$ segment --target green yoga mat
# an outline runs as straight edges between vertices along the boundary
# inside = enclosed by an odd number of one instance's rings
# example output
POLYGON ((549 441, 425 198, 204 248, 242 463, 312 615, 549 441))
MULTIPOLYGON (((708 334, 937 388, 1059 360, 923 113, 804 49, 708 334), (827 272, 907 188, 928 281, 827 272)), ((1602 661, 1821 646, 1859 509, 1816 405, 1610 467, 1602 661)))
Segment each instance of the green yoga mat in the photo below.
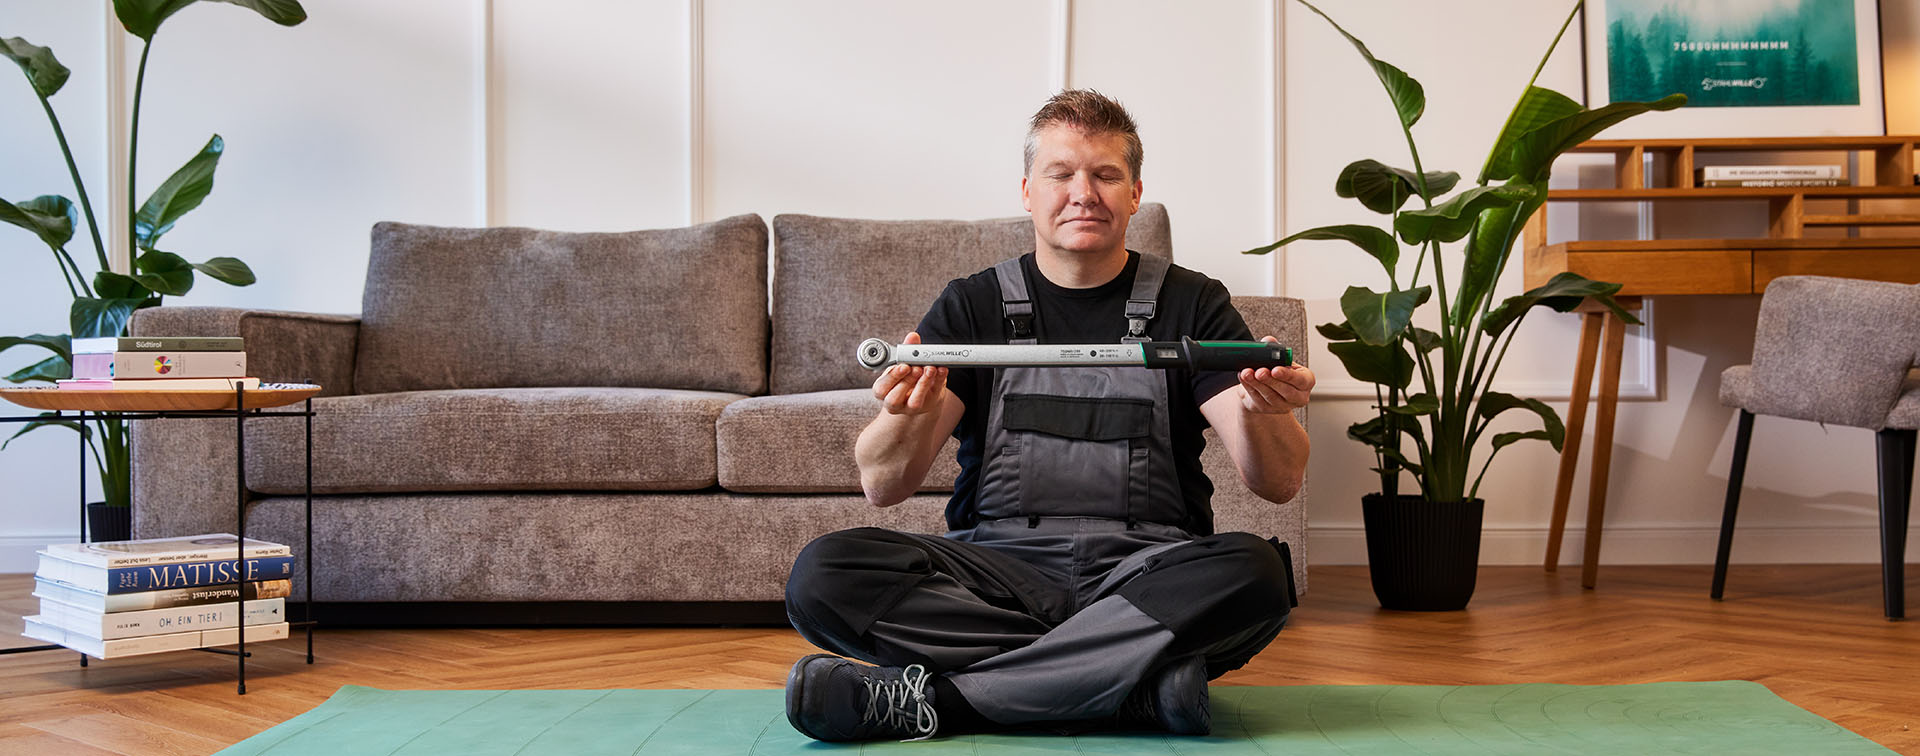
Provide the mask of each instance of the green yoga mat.
POLYGON ((1747 681, 1610 686, 1526 685, 1480 686, 1317 686, 1212 688, 1214 736, 1182 737, 1147 733, 1082 735, 977 735, 910 743, 825 744, 813 742, 788 726, 779 690, 384 690, 348 685, 314 709, 220 752, 227 756, 252 755, 519 754, 801 754, 840 749, 923 755, 948 754, 1396 754, 1883 754, 1892 752, 1806 711, 1747 681))

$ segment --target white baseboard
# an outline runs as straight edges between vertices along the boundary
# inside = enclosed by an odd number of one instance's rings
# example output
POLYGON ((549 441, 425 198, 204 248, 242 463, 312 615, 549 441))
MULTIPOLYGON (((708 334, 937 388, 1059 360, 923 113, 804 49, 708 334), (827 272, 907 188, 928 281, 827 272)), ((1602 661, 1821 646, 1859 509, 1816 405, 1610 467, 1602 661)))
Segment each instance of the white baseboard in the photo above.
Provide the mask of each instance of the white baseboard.
MULTIPOLYGON (((1873 527, 1815 528, 1773 527, 1744 527, 1736 529, 1731 562, 1738 564, 1796 563, 1805 564, 1880 562, 1879 531, 1873 527)), ((1670 564, 1713 564, 1717 548, 1719 527, 1628 527, 1605 529, 1601 548, 1603 565, 1670 564)), ((1484 529, 1480 555, 1481 565, 1535 565, 1544 560, 1548 531, 1544 526, 1484 529)), ((1367 560, 1364 529, 1358 525, 1309 528, 1309 562, 1330 565, 1365 564, 1367 560)), ((1579 565, 1584 561, 1584 528, 1569 528, 1563 536, 1560 565, 1579 565)), ((1908 549, 1908 562, 1920 561, 1920 549, 1908 549)), ((1920 537, 1920 527, 1909 531, 1908 542, 1920 537)))

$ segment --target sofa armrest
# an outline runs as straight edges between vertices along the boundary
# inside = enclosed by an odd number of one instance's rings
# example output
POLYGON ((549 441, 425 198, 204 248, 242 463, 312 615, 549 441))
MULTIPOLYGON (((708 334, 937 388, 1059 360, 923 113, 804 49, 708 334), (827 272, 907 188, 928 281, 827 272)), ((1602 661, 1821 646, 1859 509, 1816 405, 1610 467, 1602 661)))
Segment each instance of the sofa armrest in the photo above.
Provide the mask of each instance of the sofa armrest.
MULTIPOLYGON (((1304 595, 1307 589, 1307 539, 1306 504, 1310 481, 1304 479, 1294 498, 1284 503, 1269 502, 1255 495, 1242 484, 1237 470, 1215 432, 1210 429, 1205 433, 1207 445, 1202 455, 1203 468, 1216 487, 1212 502, 1218 532, 1243 531, 1288 542, 1293 556, 1297 591, 1304 595)), ((1270 335, 1293 350, 1296 362, 1305 365, 1307 357, 1307 329, 1304 302, 1299 299, 1269 296, 1236 296, 1231 299, 1256 338, 1270 335)), ((1308 425, 1308 408, 1303 407, 1293 413, 1303 428, 1308 425)))
MULTIPOLYGON (((234 530, 238 492, 235 487, 235 430, 232 423, 208 419, 141 420, 131 425, 135 537, 150 538, 234 530)), ((211 307, 157 307, 136 311, 128 330, 136 336, 240 336, 246 339, 249 374, 268 382, 311 381, 324 386, 323 396, 351 393, 358 317, 211 307)))

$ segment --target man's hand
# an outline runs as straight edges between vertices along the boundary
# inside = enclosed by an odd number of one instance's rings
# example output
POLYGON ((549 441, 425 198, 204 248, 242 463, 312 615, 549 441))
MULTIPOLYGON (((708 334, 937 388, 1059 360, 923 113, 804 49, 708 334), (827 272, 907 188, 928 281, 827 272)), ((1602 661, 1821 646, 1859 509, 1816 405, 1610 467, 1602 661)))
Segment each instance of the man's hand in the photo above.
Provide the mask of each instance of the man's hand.
MULTIPOLYGON (((1257 414, 1273 414, 1286 413, 1307 405, 1316 380, 1312 370, 1298 364, 1288 367, 1245 369, 1240 371, 1238 378, 1245 391, 1241 403, 1244 410, 1257 414)), ((1263 343, 1278 343, 1276 338, 1269 336, 1262 339, 1263 343)))
MULTIPOLYGON (((947 367, 895 365, 882 372, 873 385, 874 396, 882 402, 885 413, 893 415, 917 415, 938 412, 947 394, 946 387, 947 367)), ((920 337, 914 332, 908 332, 902 344, 920 344, 920 337)))

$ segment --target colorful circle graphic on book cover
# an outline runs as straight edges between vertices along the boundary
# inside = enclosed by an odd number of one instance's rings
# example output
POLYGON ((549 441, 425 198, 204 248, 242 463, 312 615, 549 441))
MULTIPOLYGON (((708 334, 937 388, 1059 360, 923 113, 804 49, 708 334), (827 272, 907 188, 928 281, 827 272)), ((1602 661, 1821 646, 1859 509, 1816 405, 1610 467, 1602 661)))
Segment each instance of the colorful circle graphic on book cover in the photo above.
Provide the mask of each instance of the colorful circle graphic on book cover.
POLYGON ((159 356, 154 360, 153 369, 158 374, 168 374, 172 369, 172 362, 167 356, 159 356))

